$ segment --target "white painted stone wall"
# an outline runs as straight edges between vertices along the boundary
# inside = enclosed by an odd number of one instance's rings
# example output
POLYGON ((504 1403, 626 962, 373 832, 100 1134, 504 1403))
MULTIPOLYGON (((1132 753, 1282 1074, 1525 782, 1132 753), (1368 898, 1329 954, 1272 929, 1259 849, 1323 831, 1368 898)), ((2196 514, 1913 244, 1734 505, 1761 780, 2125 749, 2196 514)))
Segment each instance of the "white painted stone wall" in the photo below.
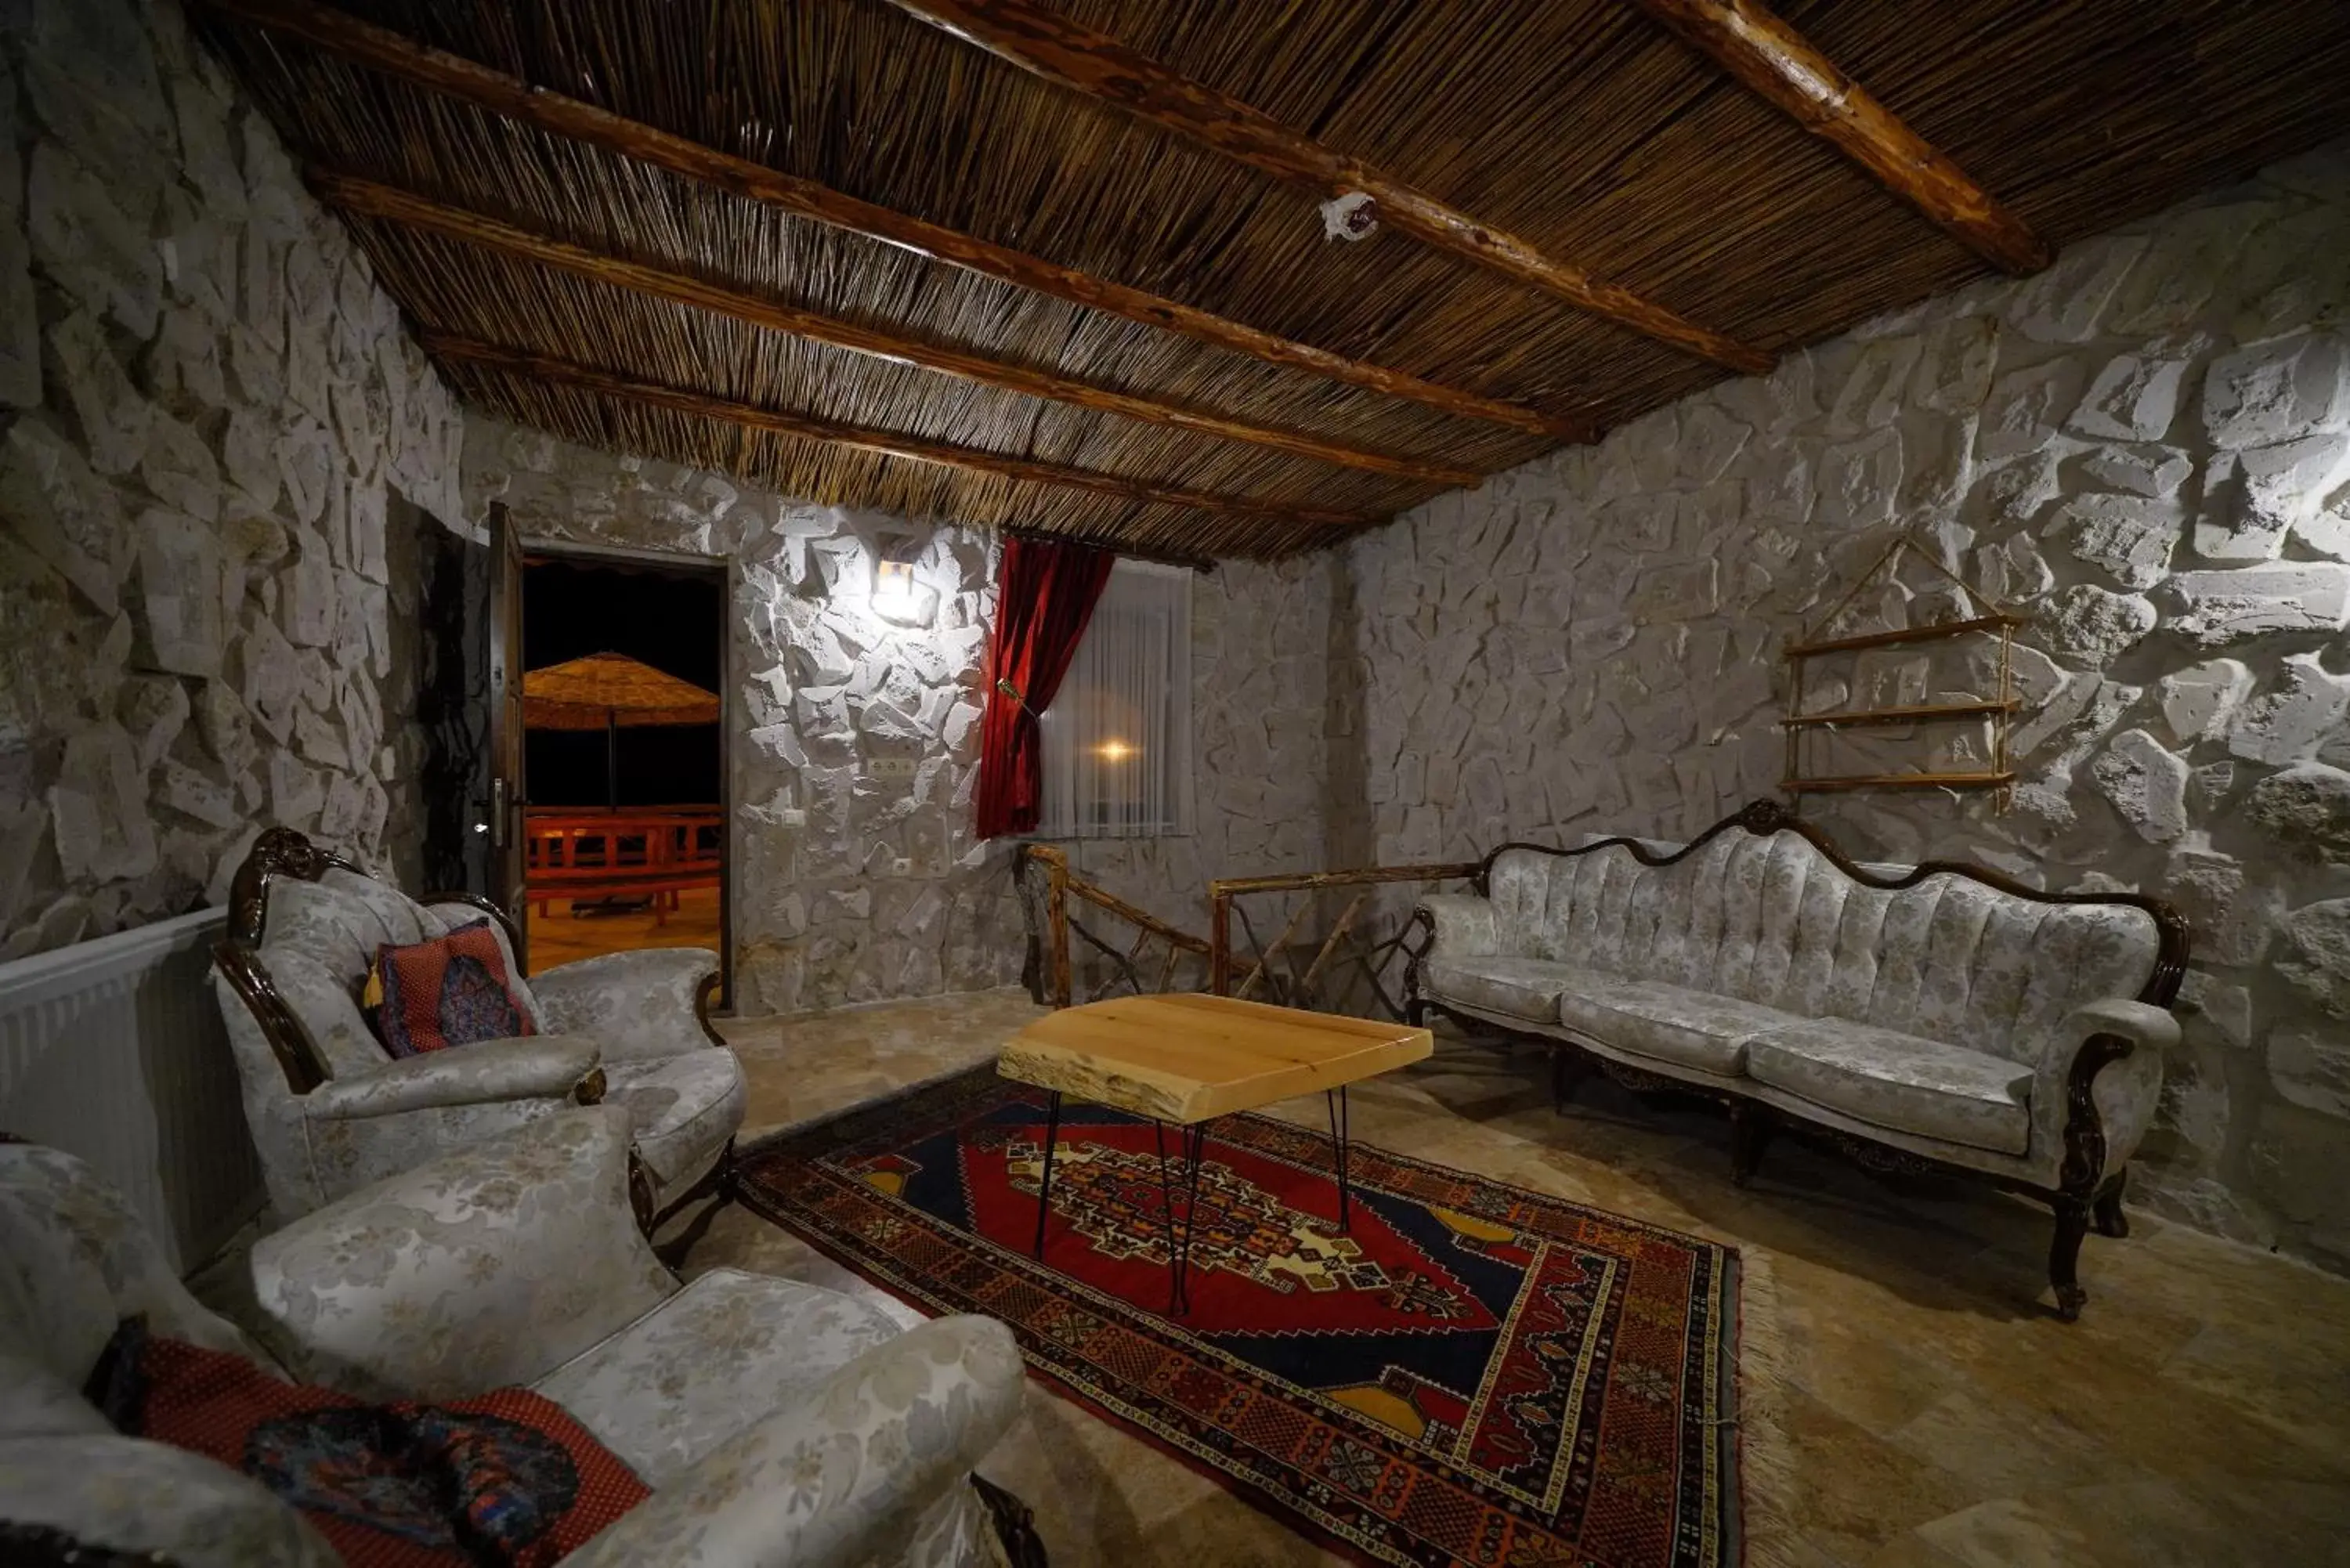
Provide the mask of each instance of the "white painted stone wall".
MULTIPOLYGON (((1949 564, 2033 616, 2016 660, 2029 708, 2015 729, 2023 783, 2004 815, 1982 794, 1884 794, 1817 799, 1805 811, 1865 857, 1969 857, 2047 888, 2137 888, 2177 901, 2197 926, 2185 1044, 2170 1060, 2162 1123, 2141 1158, 2138 1194, 2199 1223, 2350 1265, 2350 153, 2338 146, 2067 252, 2037 278, 1988 283, 1879 320, 1785 361, 1770 379, 1731 381, 1616 431, 1599 447, 1559 453, 1429 504, 1348 549, 1354 619, 1334 687, 1361 692, 1360 740, 1340 739, 1332 775, 1361 781, 1352 816, 1386 861, 1479 853, 1506 836, 1560 842, 1599 830, 1684 838, 1779 782, 1785 676, 1779 651, 1906 528, 1949 564)), ((1865 705, 1896 691, 1982 689, 1985 674, 1937 670, 1898 649, 1843 675, 1865 705)), ((1949 598, 1923 571, 1866 598, 1857 629, 1942 618, 1949 598)), ((1858 747, 1888 761, 1911 742, 1881 731, 1858 747)))
POLYGON ((390 569, 404 542, 385 537, 391 490, 454 522, 460 425, 451 401, 343 230, 307 196, 275 133, 192 44, 172 0, 29 0, 0 9, 0 959, 18 956, 215 901, 260 824, 286 822, 369 864, 408 841, 416 749, 400 738, 411 671, 392 656, 415 591, 390 569))
MULTIPOLYGON (((741 1012, 779 1012, 1006 984, 1018 980, 1025 941, 1011 878, 1011 845, 976 841, 972 832, 986 631, 993 619, 998 554, 994 535, 798 502, 667 462, 612 455, 476 415, 467 421, 464 505, 478 527, 497 500, 526 536, 732 561, 733 623, 730 634, 734 942, 741 1012), (879 552, 912 539, 923 609, 911 626, 884 621, 870 607, 874 562, 879 552), (878 758, 910 758, 913 781, 875 778, 867 765, 878 758)), ((1231 566, 1202 580, 1194 595, 1195 727, 1201 758, 1198 837, 1075 846, 1085 872, 1204 933, 1200 888, 1224 867, 1311 863, 1318 822, 1326 565, 1231 566)))
POLYGON ((778 1012, 1005 984, 1017 980, 1022 949, 1006 847, 975 841, 971 830, 986 627, 993 613, 996 550, 993 535, 796 502, 674 463, 596 451, 477 415, 468 421, 464 471, 466 507, 478 526, 499 501, 526 537, 731 561, 729 678, 733 931, 738 1012, 778 1012), (917 541, 918 613, 907 626, 882 619, 871 607, 875 559, 904 540, 917 541), (912 779, 876 778, 868 764, 882 758, 912 761, 912 779))

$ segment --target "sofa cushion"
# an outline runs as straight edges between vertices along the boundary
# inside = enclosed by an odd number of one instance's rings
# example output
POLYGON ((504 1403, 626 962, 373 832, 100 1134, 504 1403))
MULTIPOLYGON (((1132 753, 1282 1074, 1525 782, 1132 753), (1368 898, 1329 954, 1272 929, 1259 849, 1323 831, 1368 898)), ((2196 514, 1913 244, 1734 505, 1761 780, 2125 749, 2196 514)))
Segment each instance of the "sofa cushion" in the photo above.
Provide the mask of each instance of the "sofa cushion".
POLYGON ((163 1441, 239 1470, 296 1510, 348 1561, 376 1568, 452 1568, 488 1560, 521 1568, 552 1568, 650 1494, 643 1481, 555 1400, 531 1390, 508 1386, 443 1405, 400 1401, 373 1406, 333 1389, 283 1382, 240 1355, 149 1334, 143 1315, 124 1320, 90 1377, 90 1397, 125 1436, 163 1441))
POLYGON ((373 1023, 380 1039, 395 1058, 489 1040, 532 1035, 539 1031, 510 990, 504 956, 486 917, 439 937, 400 946, 387 944, 379 947, 361 1003, 374 1005, 373 1023))
POLYGON ((2000 1057, 1886 1029, 1833 1019, 1798 1021, 1749 1043, 1746 1071, 1756 1080, 1875 1126, 2011 1155, 2023 1155, 2030 1140, 2032 1069, 2000 1057))
POLYGON ((636 1322, 538 1380, 534 1390, 558 1404, 656 1488, 671 1483, 705 1453, 768 1414, 808 1395, 841 1366, 905 1331, 876 1304, 793 1281, 722 1268, 710 1271, 636 1322))
POLYGON ((1477 957, 1429 962, 1423 973, 1423 987, 1430 995, 1484 1012, 1503 1014, 1547 1024, 1556 1022, 1559 995, 1571 970, 1556 961, 1530 958, 1477 957))
POLYGON ((1746 1044, 1756 1036, 1800 1022, 1791 1015, 1750 1002, 1662 982, 1627 979, 1598 971, 1567 969, 1568 982, 1558 999, 1558 1019, 1565 1025, 1611 1047, 1722 1076, 1738 1076, 1747 1072, 1746 1044))

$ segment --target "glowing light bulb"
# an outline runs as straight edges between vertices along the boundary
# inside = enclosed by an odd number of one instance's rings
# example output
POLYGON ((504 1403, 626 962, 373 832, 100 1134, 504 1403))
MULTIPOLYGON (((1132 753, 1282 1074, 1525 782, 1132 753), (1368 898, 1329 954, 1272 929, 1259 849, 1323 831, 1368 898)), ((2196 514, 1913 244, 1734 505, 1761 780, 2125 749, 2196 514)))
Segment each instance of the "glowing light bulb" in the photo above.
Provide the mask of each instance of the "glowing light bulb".
POLYGON ((914 596, 914 582, 911 563, 883 561, 877 564, 873 607, 876 612, 886 617, 903 616, 912 608, 914 596))
POLYGON ((1136 748, 1120 740, 1112 739, 1102 742, 1096 748, 1097 754, 1105 761, 1114 763, 1121 762, 1135 754, 1136 748))

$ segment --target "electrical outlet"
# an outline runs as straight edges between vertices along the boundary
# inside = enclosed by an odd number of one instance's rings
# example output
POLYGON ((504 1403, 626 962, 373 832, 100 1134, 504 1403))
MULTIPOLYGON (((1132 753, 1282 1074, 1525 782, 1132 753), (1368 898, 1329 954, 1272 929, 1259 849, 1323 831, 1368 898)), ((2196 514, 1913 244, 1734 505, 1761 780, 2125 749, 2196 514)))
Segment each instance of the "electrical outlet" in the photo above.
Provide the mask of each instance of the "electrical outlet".
POLYGON ((807 815, 805 808, 788 807, 779 811, 775 815, 779 826, 789 827, 803 827, 806 826, 807 815))
POLYGON ((864 768, 868 778, 910 781, 916 776, 918 766, 917 760, 910 757, 878 757, 868 760, 864 768))

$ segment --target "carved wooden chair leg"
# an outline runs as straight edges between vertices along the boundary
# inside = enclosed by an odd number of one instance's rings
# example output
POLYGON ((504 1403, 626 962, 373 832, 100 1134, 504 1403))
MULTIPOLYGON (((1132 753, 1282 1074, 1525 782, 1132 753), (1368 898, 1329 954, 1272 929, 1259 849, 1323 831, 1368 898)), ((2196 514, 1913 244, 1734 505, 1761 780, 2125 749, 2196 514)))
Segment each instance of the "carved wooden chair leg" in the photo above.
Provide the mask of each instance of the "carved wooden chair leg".
POLYGON ((1750 1183, 1776 1127, 1766 1108, 1743 1099, 1733 1099, 1729 1107, 1731 1138, 1731 1174, 1734 1186, 1744 1187, 1750 1183))
POLYGON ((1033 1511, 1014 1494, 996 1486, 973 1471, 968 1480, 988 1511, 1003 1560, 1012 1568, 1050 1568, 1045 1545, 1035 1527, 1033 1511))
POLYGON ((2077 1281, 2077 1258, 2090 1226, 2092 1203, 2084 1198, 2059 1195, 2054 1200, 2055 1222, 2049 1257, 2049 1272, 2061 1321, 2076 1322, 2088 1295, 2077 1281))
POLYGON ((2101 1236, 2116 1239, 2126 1238, 2129 1233, 2128 1221, 2122 1207, 2127 1180, 2127 1172, 2126 1168, 2109 1180, 2095 1199, 2093 1209, 2093 1219, 2095 1231, 2101 1236))
POLYGON ((654 1203, 654 1192, 650 1174, 633 1147, 629 1149, 628 1164, 628 1193, 632 1213, 640 1232, 650 1241, 656 1227, 657 1217, 654 1203))

